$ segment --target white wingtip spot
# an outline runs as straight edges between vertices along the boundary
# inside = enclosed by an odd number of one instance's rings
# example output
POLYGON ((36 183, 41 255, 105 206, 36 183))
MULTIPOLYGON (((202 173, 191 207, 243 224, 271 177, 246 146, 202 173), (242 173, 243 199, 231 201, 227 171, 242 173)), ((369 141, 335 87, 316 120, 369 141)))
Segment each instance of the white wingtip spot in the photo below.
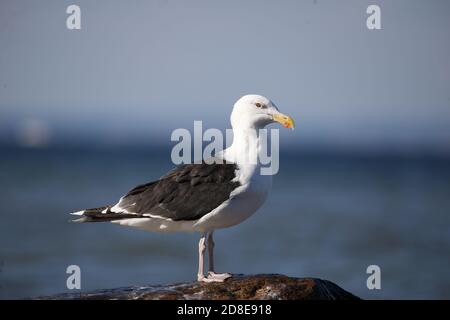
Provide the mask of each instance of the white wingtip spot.
POLYGON ((85 212, 85 210, 83 210, 79 211, 70 213, 72 215, 76 215, 80 216, 84 214, 85 212))

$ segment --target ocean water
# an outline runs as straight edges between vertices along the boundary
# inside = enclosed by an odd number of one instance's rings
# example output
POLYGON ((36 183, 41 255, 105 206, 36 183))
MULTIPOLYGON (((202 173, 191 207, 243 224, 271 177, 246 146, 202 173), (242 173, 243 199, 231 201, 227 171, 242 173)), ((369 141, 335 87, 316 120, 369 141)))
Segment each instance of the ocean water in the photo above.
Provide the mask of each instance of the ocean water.
MULTIPOLYGON (((360 297, 369 299, 392 298, 450 298, 450 160, 427 157, 400 157, 377 155, 361 157, 346 155, 290 152, 281 156, 280 172, 274 177, 273 190, 265 206, 241 225, 216 232, 216 268, 220 271, 249 274, 264 273, 279 273, 299 277, 317 277, 330 280, 360 297), (366 267, 374 264, 381 267, 381 290, 368 290, 366 267)), ((198 234, 152 233, 102 223, 80 224, 69 223, 68 212, 113 203, 124 193, 136 185, 159 177, 172 167, 168 150, 148 147, 142 150, 46 149, 25 149, 3 148, 0 155, 0 299, 22 298, 66 292, 67 265, 80 265, 82 291, 131 285, 160 284, 194 280, 196 275, 198 234)))

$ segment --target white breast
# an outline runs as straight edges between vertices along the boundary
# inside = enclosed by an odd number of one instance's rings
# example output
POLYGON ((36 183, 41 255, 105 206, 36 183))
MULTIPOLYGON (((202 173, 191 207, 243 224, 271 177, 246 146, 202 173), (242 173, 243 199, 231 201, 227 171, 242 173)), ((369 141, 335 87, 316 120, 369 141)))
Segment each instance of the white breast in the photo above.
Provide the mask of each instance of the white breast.
POLYGON ((248 165, 244 167, 240 166, 236 173, 236 179, 240 182, 240 186, 231 193, 230 198, 217 208, 198 220, 194 227, 197 231, 204 232, 216 229, 229 227, 240 223, 249 217, 259 209, 266 199, 271 188, 272 182, 272 175, 260 175, 260 165, 248 165))

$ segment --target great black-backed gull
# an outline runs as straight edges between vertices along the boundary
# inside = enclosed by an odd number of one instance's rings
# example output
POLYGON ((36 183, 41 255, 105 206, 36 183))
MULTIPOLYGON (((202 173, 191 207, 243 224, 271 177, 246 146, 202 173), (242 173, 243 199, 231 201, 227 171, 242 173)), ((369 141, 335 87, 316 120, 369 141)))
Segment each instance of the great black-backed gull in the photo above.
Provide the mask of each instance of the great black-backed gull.
POLYGON ((249 161, 249 154, 257 152, 261 145, 260 136, 258 130, 275 121, 287 128, 294 128, 293 118, 281 113, 272 101, 260 95, 245 95, 235 103, 231 116, 231 123, 233 130, 233 142, 230 147, 215 155, 215 161, 207 161, 197 164, 183 164, 169 172, 158 180, 138 186, 127 193, 114 205, 80 211, 71 214, 80 216, 76 222, 111 222, 116 224, 138 228, 150 231, 172 231, 201 232, 199 244, 199 263, 197 279, 204 282, 221 282, 232 275, 228 273, 215 273, 213 254, 213 232, 217 229, 229 227, 240 223, 252 215, 264 202, 271 188, 272 175, 261 175, 261 163, 249 161), (209 264, 208 273, 204 275, 204 254, 207 247, 209 264))

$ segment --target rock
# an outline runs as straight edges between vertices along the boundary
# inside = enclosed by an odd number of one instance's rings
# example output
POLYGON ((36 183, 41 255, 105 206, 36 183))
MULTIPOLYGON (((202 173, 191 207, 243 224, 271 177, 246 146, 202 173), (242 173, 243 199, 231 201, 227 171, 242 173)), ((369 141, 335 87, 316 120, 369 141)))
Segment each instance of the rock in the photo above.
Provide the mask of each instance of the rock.
POLYGON ((295 278, 274 274, 263 274, 250 276, 236 275, 222 283, 202 283, 196 282, 175 284, 171 285, 139 286, 101 290, 91 292, 62 294, 53 296, 36 298, 39 299, 73 299, 92 300, 96 299, 143 300, 231 300, 235 299, 242 300, 354 300, 359 298, 341 288, 332 282, 325 280, 310 278, 295 278))

